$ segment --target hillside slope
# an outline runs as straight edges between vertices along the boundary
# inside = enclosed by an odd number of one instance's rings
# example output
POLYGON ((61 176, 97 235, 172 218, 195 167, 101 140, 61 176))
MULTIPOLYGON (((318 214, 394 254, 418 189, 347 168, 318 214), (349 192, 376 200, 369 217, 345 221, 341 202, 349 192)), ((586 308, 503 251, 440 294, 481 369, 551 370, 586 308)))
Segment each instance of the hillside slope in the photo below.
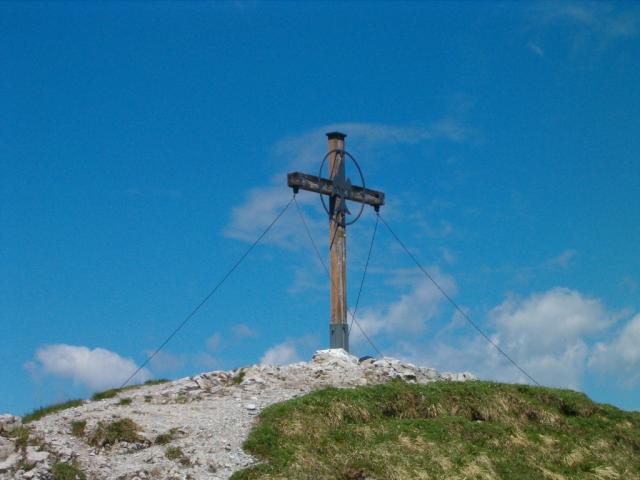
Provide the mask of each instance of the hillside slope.
POLYGON ((265 479, 377 479, 382 480, 411 479, 640 479, 640 414, 621 411, 615 407, 593 403, 584 395, 573 391, 475 381, 463 383, 437 382, 425 386, 398 381, 348 390, 330 388, 266 408, 244 447, 265 462, 233 475, 234 480, 265 479))
POLYGON ((311 361, 282 366, 257 365, 228 372, 211 372, 170 382, 103 392, 94 396, 95 401, 73 401, 44 409, 24 418, 25 424, 21 426, 21 419, 10 416, 0 417, 0 479, 68 480, 85 478, 129 480, 156 479, 226 479, 238 470, 254 464, 256 460, 241 448, 258 415, 267 406, 325 387, 351 387, 384 383, 394 378, 424 384, 440 380, 465 380, 474 378, 469 374, 441 374, 432 369, 418 367, 389 358, 362 362, 342 350, 323 350, 316 353, 311 361))

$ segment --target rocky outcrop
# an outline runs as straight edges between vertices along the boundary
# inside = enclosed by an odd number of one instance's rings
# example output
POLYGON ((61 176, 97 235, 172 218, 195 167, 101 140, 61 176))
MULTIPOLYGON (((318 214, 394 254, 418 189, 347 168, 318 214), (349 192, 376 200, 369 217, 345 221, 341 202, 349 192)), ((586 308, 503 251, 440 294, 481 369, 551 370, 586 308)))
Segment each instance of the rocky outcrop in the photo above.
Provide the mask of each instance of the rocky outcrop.
POLYGON ((12 439, 7 437, 22 426, 21 418, 11 415, 5 414, 0 416, 0 476, 4 472, 8 472, 15 468, 20 460, 20 454, 16 450, 16 444, 12 439))
POLYGON ((237 470, 253 464, 255 460, 240 448, 257 416, 268 405, 296 397, 326 386, 345 388, 386 382, 396 378, 417 384, 435 381, 464 381, 474 379, 470 373, 440 374, 434 369, 420 367, 391 358, 360 360, 342 350, 319 350, 310 361, 283 365, 256 365, 228 372, 214 371, 160 385, 146 386, 120 392, 115 398, 93 402, 46 416, 27 425, 29 437, 26 447, 17 450, 14 441, 7 437, 21 425, 19 418, 0 415, 0 479, 50 479, 52 466, 59 462, 76 465, 92 479, 142 480, 152 478, 175 479, 225 479, 237 470), (139 428, 129 440, 110 442, 91 442, 98 432, 125 418, 139 428))
POLYGON ((9 414, 0 415, 0 435, 5 435, 9 434, 13 432, 22 426, 22 421, 20 417, 9 414))

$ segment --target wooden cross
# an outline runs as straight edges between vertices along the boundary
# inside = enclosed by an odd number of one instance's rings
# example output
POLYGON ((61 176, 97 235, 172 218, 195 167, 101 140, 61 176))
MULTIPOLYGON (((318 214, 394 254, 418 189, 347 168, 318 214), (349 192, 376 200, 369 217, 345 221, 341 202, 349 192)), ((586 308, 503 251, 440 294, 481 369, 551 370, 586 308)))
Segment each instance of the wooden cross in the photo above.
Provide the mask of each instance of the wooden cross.
POLYGON ((337 132, 327 133, 328 141, 328 165, 329 175, 328 179, 297 172, 288 173, 288 185, 296 193, 301 189, 329 196, 329 207, 330 281, 330 348, 342 348, 349 352, 349 332, 347 314, 346 275, 346 235, 347 217, 350 213, 346 205, 347 200, 373 206, 377 212, 384 203, 384 193, 358 186, 352 186, 350 180, 345 175, 345 164, 347 156, 344 146, 345 134, 337 132))

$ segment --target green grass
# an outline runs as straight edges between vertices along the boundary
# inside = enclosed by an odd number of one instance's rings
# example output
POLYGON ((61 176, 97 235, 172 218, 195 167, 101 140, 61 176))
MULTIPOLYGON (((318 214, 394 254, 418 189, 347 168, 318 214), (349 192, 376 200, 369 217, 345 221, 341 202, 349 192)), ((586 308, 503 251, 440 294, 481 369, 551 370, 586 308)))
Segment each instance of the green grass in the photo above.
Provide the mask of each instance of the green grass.
POLYGON ((39 408, 25 415, 22 419, 23 423, 28 423, 42 418, 47 415, 67 409, 79 406, 85 402, 82 400, 76 399, 39 408))
POLYGON ((157 435, 154 441, 155 444, 160 445, 165 445, 172 442, 176 436, 179 430, 178 428, 171 428, 170 430, 165 433, 157 435))
POLYGON ((231 382, 234 385, 238 385, 242 383, 246 375, 245 369, 241 369, 232 377, 231 382))
POLYGON ((65 463, 55 463, 52 469, 52 480, 86 480, 86 476, 76 465, 65 463))
POLYGON ((25 426, 21 426, 11 432, 8 436, 13 439, 15 443, 16 449, 23 450, 29 445, 31 441, 29 428, 25 426))
POLYGON ((126 418, 108 422, 99 422, 96 427, 90 435, 88 439, 89 446, 106 447, 120 442, 137 443, 143 442, 146 440, 138 434, 142 428, 132 420, 126 418))
MULTIPOLYGON (((47 415, 71 408, 83 405, 85 401, 80 399, 76 399, 39 408, 23 416, 22 421, 26 423, 38 420, 47 415)), ((91 399, 95 401, 113 398, 117 396, 121 392, 139 388, 142 386, 150 386, 157 385, 169 382, 169 379, 154 379, 146 381, 142 384, 131 385, 120 389, 111 389, 95 393, 91 399)), ((129 405, 132 399, 122 399, 119 404, 122 405, 129 405)))
POLYGON ((125 406, 131 405, 132 401, 132 399, 130 398, 122 398, 118 403, 118 405, 125 406))
POLYGON ((181 448, 177 447, 168 447, 165 451, 165 457, 170 460, 176 460, 180 459, 183 455, 181 448))
POLYGON ((180 447, 168 447, 165 451, 165 456, 167 459, 175 461, 181 465, 187 467, 191 465, 191 461, 183 452, 180 447))
POLYGON ((132 387, 126 387, 123 389, 109 389, 107 390, 94 393, 91 399, 94 401, 109 399, 116 397, 118 393, 127 389, 129 389, 132 387))
POLYGON ((178 463, 184 467, 188 467, 191 466, 191 460, 184 453, 180 447, 167 447, 164 452, 164 456, 171 460, 178 463))
POLYGON ((179 404, 185 404, 189 402, 189 397, 186 395, 182 393, 179 393, 175 399, 175 402, 179 404))
POLYGON ((143 386, 150 386, 157 385, 169 382, 169 379, 154 379, 152 380, 148 380, 141 384, 130 385, 122 388, 116 388, 105 390, 100 392, 96 392, 91 399, 95 401, 114 398, 120 393, 127 391, 132 390, 139 388, 143 386))
POLYGON ((27 472, 35 468, 36 464, 34 463, 30 463, 24 458, 19 461, 17 465, 16 470, 22 470, 26 472, 27 472))
POLYGON ((84 436, 85 432, 86 424, 86 420, 75 420, 71 422, 71 434, 77 437, 81 437, 84 436))
POLYGON ((232 480, 269 479, 320 479, 324 480, 373 479, 384 480, 417 479, 577 479, 640 479, 640 413, 623 411, 608 405, 596 404, 583 394, 566 390, 482 382, 436 382, 425 386, 392 382, 387 384, 350 389, 327 388, 293 400, 273 405, 264 410, 243 447, 265 463, 233 474, 232 480))
POLYGON ((156 379, 148 380, 143 383, 143 385, 148 386, 157 385, 169 382, 171 380, 162 378, 163 379, 156 379))

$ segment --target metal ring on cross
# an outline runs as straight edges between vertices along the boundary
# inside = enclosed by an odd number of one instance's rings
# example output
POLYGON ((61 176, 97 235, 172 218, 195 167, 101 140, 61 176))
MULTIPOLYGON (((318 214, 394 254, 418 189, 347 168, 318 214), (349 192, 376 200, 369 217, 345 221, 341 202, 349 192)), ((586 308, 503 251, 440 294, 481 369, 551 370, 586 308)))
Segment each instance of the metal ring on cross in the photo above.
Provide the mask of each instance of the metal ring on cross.
MULTIPOLYGON (((362 189, 365 190, 365 180, 360 166, 356 160, 350 153, 345 150, 339 149, 335 149, 328 152, 323 159, 320 166, 319 174, 319 178, 322 178, 322 171, 325 164, 330 155, 334 154, 343 156, 343 163, 347 157, 352 161, 356 168, 360 177, 362 189)), ((342 227, 355 223, 362 215, 365 205, 364 203, 360 203, 360 209, 357 215, 351 221, 343 221, 341 225, 342 227)), ((347 182, 349 190, 341 195, 339 193, 333 195, 340 197, 342 201, 346 203, 346 199, 343 195, 351 191, 351 185, 347 178, 347 182)), ((331 216, 331 213, 324 199, 324 195, 319 195, 323 206, 328 215, 331 216)), ((333 172, 329 172, 329 178, 333 181, 333 172)))

